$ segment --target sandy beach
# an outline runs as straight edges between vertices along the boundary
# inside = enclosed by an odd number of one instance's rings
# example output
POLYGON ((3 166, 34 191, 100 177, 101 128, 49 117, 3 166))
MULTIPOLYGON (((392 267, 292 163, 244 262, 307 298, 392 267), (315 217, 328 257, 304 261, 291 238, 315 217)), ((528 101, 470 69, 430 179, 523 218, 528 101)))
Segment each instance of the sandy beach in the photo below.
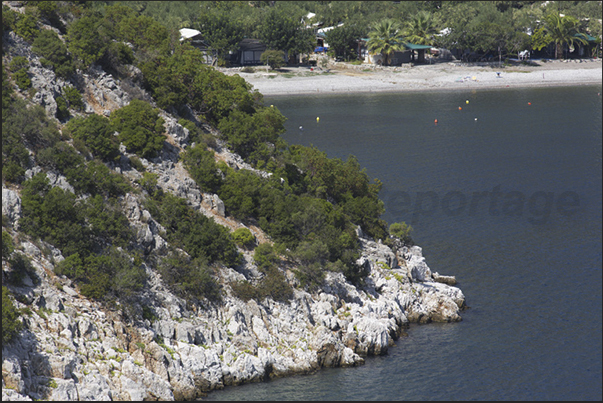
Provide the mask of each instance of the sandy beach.
POLYGON ((356 66, 345 63, 330 63, 328 69, 301 67, 285 67, 277 71, 268 71, 264 66, 256 67, 253 73, 242 72, 240 68, 220 69, 228 75, 239 74, 264 95, 269 96, 283 95, 339 93, 392 92, 443 90, 513 88, 582 85, 602 84, 602 66, 601 59, 583 59, 582 61, 544 60, 532 60, 531 65, 519 64, 499 67, 497 63, 476 65, 466 65, 456 62, 444 62, 433 64, 397 67, 376 67, 369 65, 356 66))

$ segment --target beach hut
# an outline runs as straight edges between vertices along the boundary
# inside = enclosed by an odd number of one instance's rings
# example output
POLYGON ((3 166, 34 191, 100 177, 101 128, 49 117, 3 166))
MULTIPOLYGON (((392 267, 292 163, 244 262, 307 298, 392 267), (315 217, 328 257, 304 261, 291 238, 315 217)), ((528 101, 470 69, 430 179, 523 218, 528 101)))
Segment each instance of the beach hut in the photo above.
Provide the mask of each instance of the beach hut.
POLYGON ((266 45, 257 39, 245 38, 239 44, 239 50, 236 56, 236 63, 242 65, 257 65, 261 64, 261 54, 267 49, 266 45))
POLYGON ((216 52, 211 50, 209 46, 204 39, 200 31, 193 29, 187 28, 183 28, 179 30, 181 36, 180 38, 180 42, 183 43, 187 42, 198 49, 203 53, 205 60, 206 64, 211 64, 215 61, 217 56, 216 52))

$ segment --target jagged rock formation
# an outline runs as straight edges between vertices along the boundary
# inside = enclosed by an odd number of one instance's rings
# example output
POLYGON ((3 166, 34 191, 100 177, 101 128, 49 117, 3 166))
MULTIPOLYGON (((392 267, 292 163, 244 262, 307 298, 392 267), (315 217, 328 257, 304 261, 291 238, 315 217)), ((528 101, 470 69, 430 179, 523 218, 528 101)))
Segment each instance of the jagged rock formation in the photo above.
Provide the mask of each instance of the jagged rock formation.
MULTIPOLYGON (((360 365, 368 355, 385 354, 410 322, 459 321, 465 295, 454 285, 454 278, 431 273, 418 246, 408 247, 400 244, 394 249, 365 237, 359 232, 363 252, 359 261, 369 272, 363 287, 357 287, 347 282, 341 273, 328 273, 320 292, 310 293, 296 288, 292 299, 285 303, 268 299, 245 302, 234 296, 229 283, 260 275, 249 254, 243 250, 247 262, 243 268, 222 268, 218 276, 226 296, 221 304, 192 307, 169 291, 153 267, 144 266, 150 279, 140 298, 142 306, 150 308, 156 315, 134 323, 125 320, 120 306, 108 307, 83 297, 70 279, 54 274, 54 265, 64 258, 59 250, 43 242, 33 242, 24 237, 15 237, 15 248, 30 259, 35 275, 23 279, 21 287, 10 287, 18 297, 17 307, 31 309, 22 318, 25 330, 2 350, 2 400, 169 400, 194 399, 205 392, 231 385, 314 371, 322 367, 360 365)), ((178 153, 189 145, 188 131, 166 112, 162 112, 166 129, 166 142, 160 157, 141 161, 147 172, 158 174, 158 185, 165 191, 186 199, 190 206, 232 230, 244 225, 225 215, 224 205, 217 195, 202 192, 178 160, 178 153)), ((80 76, 86 88, 86 113, 106 114, 128 103, 130 99, 117 81, 98 68, 80 76)), ((144 207, 140 194, 127 193, 120 201, 127 218, 137 234, 136 242, 147 252, 160 251, 168 245, 161 226, 144 207)), ((31 64, 32 82, 37 91, 32 101, 45 107, 50 115, 57 111, 54 98, 65 83, 43 66, 19 38, 10 36, 15 45, 8 48, 27 57, 31 64)), ((2 185, 2 212, 17 230, 22 208, 18 190, 2 185)), ((222 146, 215 155, 237 169, 250 169, 262 176, 271 175, 254 169, 222 146)), ((123 147, 123 158, 111 168, 133 181, 142 175, 130 166, 123 147)), ((62 175, 47 173, 51 184, 73 192, 73 188, 62 175)), ((270 241, 259 228, 249 227, 260 242, 270 241)), ((281 267, 289 282, 296 285, 297 280, 289 268, 281 267)), ((27 172, 28 178, 41 170, 38 166, 27 172)))

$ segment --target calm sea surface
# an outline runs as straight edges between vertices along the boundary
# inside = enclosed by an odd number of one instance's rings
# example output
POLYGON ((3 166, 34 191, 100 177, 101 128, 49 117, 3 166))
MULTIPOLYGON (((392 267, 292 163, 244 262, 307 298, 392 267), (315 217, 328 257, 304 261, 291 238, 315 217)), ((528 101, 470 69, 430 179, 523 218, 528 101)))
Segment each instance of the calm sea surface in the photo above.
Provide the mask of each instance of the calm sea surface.
POLYGON ((332 157, 344 159, 353 153, 371 178, 378 178, 384 183, 381 195, 387 209, 383 218, 390 223, 403 220, 414 226, 413 238, 421 247, 432 271, 456 276, 470 306, 459 323, 411 326, 408 337, 399 339, 386 356, 369 357, 361 368, 325 369, 313 374, 229 388, 209 394, 208 399, 233 400, 602 400, 602 137, 601 86, 563 88, 426 93, 275 97, 265 98, 288 117, 286 139, 289 144, 314 145, 332 157))

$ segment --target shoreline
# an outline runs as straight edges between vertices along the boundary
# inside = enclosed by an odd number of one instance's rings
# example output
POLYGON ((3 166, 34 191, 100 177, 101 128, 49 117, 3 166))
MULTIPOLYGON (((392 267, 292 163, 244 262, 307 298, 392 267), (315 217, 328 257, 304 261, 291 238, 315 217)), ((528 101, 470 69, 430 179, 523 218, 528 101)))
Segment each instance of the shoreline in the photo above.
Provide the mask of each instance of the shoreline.
POLYGON ((502 66, 463 66, 452 63, 443 63, 410 67, 397 67, 375 68, 368 65, 354 66, 341 64, 333 64, 333 68, 315 72, 306 67, 291 67, 275 71, 265 71, 250 73, 241 72, 240 69, 221 69, 226 74, 231 75, 238 74, 265 96, 275 96, 374 93, 397 93, 423 91, 427 92, 457 90, 538 88, 547 87, 594 85, 602 85, 602 68, 600 59, 588 59, 584 62, 565 61, 554 61, 532 65, 502 66))

